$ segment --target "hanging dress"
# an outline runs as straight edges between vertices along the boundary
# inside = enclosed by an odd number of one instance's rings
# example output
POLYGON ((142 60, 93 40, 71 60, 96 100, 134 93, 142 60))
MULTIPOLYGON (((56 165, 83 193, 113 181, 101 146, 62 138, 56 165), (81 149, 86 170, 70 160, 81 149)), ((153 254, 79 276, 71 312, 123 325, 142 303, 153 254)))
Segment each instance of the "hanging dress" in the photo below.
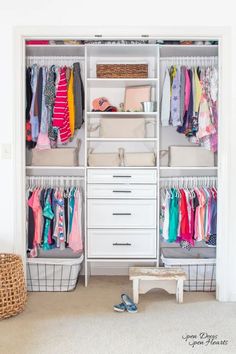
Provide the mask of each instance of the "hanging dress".
POLYGON ((53 113, 53 127, 57 127, 59 129, 60 139, 63 144, 69 143, 68 142, 71 136, 71 132, 69 122, 68 103, 67 90, 66 71, 66 67, 62 67, 64 68, 60 68, 60 77, 57 90, 56 95, 53 113))
POLYGON ((82 232, 81 215, 81 205, 82 207, 80 191, 78 189, 75 194, 75 198, 73 217, 71 231, 69 237, 69 247, 75 252, 79 252, 83 250, 82 232))

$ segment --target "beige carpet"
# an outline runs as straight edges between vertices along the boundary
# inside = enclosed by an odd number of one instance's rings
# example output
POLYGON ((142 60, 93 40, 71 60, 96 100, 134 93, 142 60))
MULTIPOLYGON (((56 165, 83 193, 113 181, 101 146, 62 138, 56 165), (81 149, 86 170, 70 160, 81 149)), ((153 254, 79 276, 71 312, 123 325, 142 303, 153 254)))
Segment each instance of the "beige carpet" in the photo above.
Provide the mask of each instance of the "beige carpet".
POLYGON ((23 313, 15 317, 0 322, 0 354, 67 354, 113 354, 120 353, 125 354, 208 353, 236 353, 236 304, 230 303, 220 303, 215 300, 213 293, 184 293, 184 304, 178 305, 175 301, 175 297, 159 290, 140 296, 139 312, 137 314, 119 313, 113 312, 112 305, 120 302, 120 293, 125 292, 131 293, 131 284, 126 277, 91 277, 88 289, 81 285, 77 287, 76 291, 68 293, 29 293, 27 308, 23 313), (181 338, 187 335, 197 335, 201 332, 206 332, 210 335, 218 335, 217 340, 229 340, 228 345, 207 344, 207 339, 193 348, 181 338))

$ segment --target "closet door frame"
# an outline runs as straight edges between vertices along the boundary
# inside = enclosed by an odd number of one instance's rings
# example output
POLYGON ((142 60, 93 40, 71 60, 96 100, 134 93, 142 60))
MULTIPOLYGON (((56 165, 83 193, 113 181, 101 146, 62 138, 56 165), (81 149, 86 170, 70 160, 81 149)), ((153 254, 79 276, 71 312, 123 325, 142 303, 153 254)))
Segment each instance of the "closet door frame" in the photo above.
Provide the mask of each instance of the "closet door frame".
POLYGON ((25 39, 82 39, 93 39, 101 35, 102 29, 102 39, 142 39, 148 37, 148 39, 204 40, 213 39, 218 40, 219 44, 219 132, 218 171, 218 222, 217 227, 218 231, 216 271, 216 282, 217 286, 216 297, 219 301, 227 301, 232 300, 229 267, 230 262, 229 257, 234 235, 230 223, 229 203, 230 201, 230 166, 229 162, 230 150, 230 128, 232 120, 230 105, 230 73, 231 69, 230 64, 230 47, 231 43, 230 30, 224 27, 210 27, 206 26, 196 27, 148 27, 132 28, 106 27, 106 28, 86 26, 80 27, 67 26, 55 27, 48 26, 42 27, 31 26, 27 27, 16 27, 14 31, 14 65, 13 70, 15 79, 14 82, 14 106, 15 110, 13 124, 13 155, 14 177, 14 214, 13 218, 14 228, 14 252, 20 254, 26 265, 25 243, 26 245, 26 226, 25 219, 26 215, 25 196, 25 88, 25 39))

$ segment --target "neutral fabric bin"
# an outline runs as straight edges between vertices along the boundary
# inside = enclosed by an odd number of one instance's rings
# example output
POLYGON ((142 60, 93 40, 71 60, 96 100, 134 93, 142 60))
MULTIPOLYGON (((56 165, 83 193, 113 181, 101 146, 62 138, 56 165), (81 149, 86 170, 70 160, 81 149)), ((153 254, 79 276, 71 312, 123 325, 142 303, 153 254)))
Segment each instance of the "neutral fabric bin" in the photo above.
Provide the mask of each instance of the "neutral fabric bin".
POLYGON ((52 291, 54 292, 69 291, 73 290, 76 286, 81 268, 81 265, 83 261, 83 254, 79 258, 75 259, 61 259, 39 258, 31 258, 27 259, 27 287, 28 291, 43 291, 45 292, 52 291))
POLYGON ((49 250, 44 250, 41 248, 39 248, 37 252, 38 252, 37 258, 52 258, 56 259, 61 258, 59 259, 68 258, 73 258, 73 259, 77 258, 77 259, 81 256, 81 252, 75 252, 70 248, 68 247, 63 250, 56 248, 49 250))
POLYGON ((216 257, 216 247, 214 246, 207 246, 206 248, 206 245, 204 241, 196 242, 197 246, 196 245, 189 250, 185 248, 178 246, 176 248, 176 244, 172 243, 168 243, 168 245, 164 245, 164 241, 161 245, 162 250, 162 254, 167 258, 182 258, 189 259, 187 258, 194 259, 215 259, 216 257))
POLYGON ((118 152, 116 153, 94 153, 92 152, 88 154, 88 164, 89 166, 98 167, 115 167, 120 166, 121 160, 120 162, 120 157, 118 152))
POLYGON ((172 167, 213 167, 214 165, 214 154, 213 152, 208 150, 203 147, 189 146, 170 146, 169 149, 169 166, 172 167))
POLYGON ((125 118, 127 119, 119 118, 112 118, 114 119, 106 118, 102 118, 100 122, 100 126, 99 135, 102 138, 144 138, 145 136, 145 119, 143 118, 125 118))
POLYGON ((125 151, 124 156, 124 166, 137 167, 150 167, 155 166, 156 161, 155 156, 156 155, 152 152, 142 153, 143 152, 133 153, 126 153, 125 151))
MULTIPOLYGON (((186 257, 180 258, 182 255, 182 251, 179 252, 179 258, 177 258, 178 252, 172 248, 167 248, 162 250, 162 254, 161 259, 165 267, 172 268, 178 267, 182 268, 187 274, 187 279, 184 283, 184 291, 191 291, 208 292, 216 290, 216 277, 215 273, 216 267, 216 258, 196 258, 200 254, 204 254, 198 249, 192 249, 187 259, 186 257), (175 253, 173 257, 173 252, 177 252, 175 253)), ((188 253, 190 251, 184 250, 188 253)))
POLYGON ((78 166, 79 164, 79 151, 78 147, 74 148, 57 148, 53 149, 43 150, 32 149, 32 166, 78 166))

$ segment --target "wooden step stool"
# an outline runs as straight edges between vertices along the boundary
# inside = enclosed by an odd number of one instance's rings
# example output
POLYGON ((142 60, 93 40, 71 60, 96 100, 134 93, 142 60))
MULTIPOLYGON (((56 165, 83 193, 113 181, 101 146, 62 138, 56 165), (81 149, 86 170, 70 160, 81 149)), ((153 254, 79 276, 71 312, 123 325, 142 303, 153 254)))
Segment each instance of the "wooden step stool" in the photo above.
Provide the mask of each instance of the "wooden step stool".
POLYGON ((179 304, 183 302, 183 283, 186 278, 186 273, 180 268, 175 268, 153 267, 129 267, 129 279, 133 281, 133 301, 138 304, 139 298, 139 294, 145 294, 150 290, 156 288, 160 288, 165 289, 168 293, 172 294, 176 294, 176 300, 179 304))

